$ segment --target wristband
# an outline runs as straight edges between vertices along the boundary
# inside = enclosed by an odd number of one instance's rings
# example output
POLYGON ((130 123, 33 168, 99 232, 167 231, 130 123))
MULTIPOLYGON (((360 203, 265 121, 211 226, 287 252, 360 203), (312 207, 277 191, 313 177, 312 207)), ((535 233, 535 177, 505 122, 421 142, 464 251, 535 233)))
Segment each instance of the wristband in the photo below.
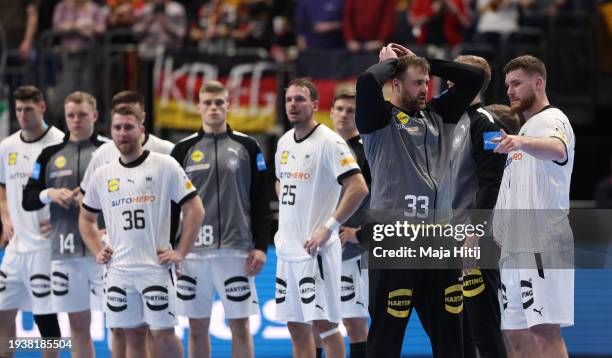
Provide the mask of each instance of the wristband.
POLYGON ((49 189, 44 189, 46 190, 41 191, 39 195, 39 199, 43 204, 47 205, 51 203, 52 201, 50 197, 49 196, 49 189))
POLYGON ((328 219, 324 226, 331 231, 335 231, 335 230, 339 229, 339 228, 341 224, 340 224, 333 216, 328 219))

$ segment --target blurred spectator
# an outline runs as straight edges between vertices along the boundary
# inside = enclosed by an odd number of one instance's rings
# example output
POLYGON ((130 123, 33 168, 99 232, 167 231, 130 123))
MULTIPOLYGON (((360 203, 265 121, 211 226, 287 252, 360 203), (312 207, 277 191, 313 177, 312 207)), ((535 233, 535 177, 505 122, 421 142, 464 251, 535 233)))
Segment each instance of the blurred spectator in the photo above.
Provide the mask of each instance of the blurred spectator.
POLYGON ((223 48, 227 47, 226 43, 229 39, 229 33, 236 20, 236 10, 235 6, 226 4, 223 0, 210 0, 202 4, 198 11, 197 21, 190 26, 189 37, 193 42, 197 43, 199 48, 209 50, 214 50, 218 48, 223 48))
POLYGON ((487 111, 494 114, 500 121, 503 125, 511 131, 507 134, 518 134, 521 127, 521 123, 520 119, 517 114, 514 113, 509 106, 500 104, 492 104, 483 108, 487 111))
POLYGON ((297 7, 294 20, 298 36, 297 43, 300 50, 304 50, 307 48, 335 48, 344 46, 342 27, 344 0, 299 0, 297 7))
POLYGON ((349 50, 354 52, 362 50, 371 51, 376 51, 380 50, 382 46, 390 41, 394 33, 396 18, 396 12, 397 0, 345 0, 343 19, 343 32, 346 44, 349 50))
POLYGON ((96 94, 94 85, 97 81, 95 74, 96 60, 95 49, 96 37, 104 33, 106 26, 106 13, 104 9, 90 0, 62 0, 56 6, 53 15, 53 29, 61 35, 62 57, 61 61, 62 69, 59 75, 57 98, 51 94, 50 103, 59 104, 68 93, 78 90, 96 94))
POLYGON ((297 5, 297 0, 273 0, 273 17, 272 21, 273 27, 272 43, 270 53, 273 59, 281 64, 295 59, 298 53, 295 45, 296 41, 294 30, 291 24, 297 5))
POLYGON ((412 33, 412 26, 410 22, 411 13, 410 8, 412 0, 397 0, 396 16, 397 20, 392 41, 399 44, 406 45, 415 43, 416 41, 412 33))
POLYGON ((241 47, 259 47, 268 48, 270 44, 270 38, 272 31, 272 5, 270 0, 242 0, 237 9, 237 16, 236 23, 230 34, 231 39, 234 41, 236 46, 241 47))
POLYGON ((603 209, 612 209, 612 156, 610 162, 610 174, 607 176, 599 180, 596 186, 595 190, 594 197, 596 204, 596 208, 603 209))
POLYGON ((19 1, 13 0, 0 0, 0 23, 4 30, 9 59, 9 66, 13 62, 17 64, 25 62, 29 57, 33 46, 37 28, 39 16, 38 11, 39 0, 23 0, 19 1))
POLYGON ((147 57, 152 56, 156 48, 160 47, 171 48, 181 48, 187 29, 185 8, 180 3, 169 0, 151 0, 148 4, 144 5, 142 9, 136 13, 136 22, 133 29, 136 35, 140 36, 141 54, 147 57))
POLYGON ((518 19, 519 19, 517 0, 477 0, 477 8, 480 15, 477 27, 477 41, 487 43, 493 45, 498 44, 502 37, 506 37, 519 29, 518 19))
POLYGON ((113 1, 109 1, 108 5, 110 9, 110 13, 108 19, 108 24, 110 28, 118 29, 130 29, 135 23, 136 18, 135 15, 135 2, 132 0, 115 0, 113 1))
POLYGON ((410 22, 413 27, 413 34, 416 38, 418 44, 422 44, 443 45, 447 44, 454 46, 462 42, 465 29, 470 25, 470 19, 469 6, 466 0, 413 0, 411 5, 410 22))

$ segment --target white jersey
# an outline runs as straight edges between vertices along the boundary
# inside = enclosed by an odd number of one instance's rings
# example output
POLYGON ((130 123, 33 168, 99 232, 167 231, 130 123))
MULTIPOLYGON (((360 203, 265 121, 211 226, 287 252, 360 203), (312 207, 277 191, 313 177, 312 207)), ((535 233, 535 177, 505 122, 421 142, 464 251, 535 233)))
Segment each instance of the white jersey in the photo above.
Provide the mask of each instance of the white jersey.
POLYGON ((107 227, 107 238, 109 245, 113 250, 110 267, 119 271, 140 272, 161 268, 157 259, 156 249, 170 249, 170 219, 171 201, 180 205, 197 194, 194 187, 179 164, 170 156, 145 151, 141 157, 132 163, 124 164, 118 158, 98 168, 84 191, 83 208, 95 212, 102 211, 107 227))
POLYGON ((495 208, 494 225, 495 239, 501 244, 503 252, 558 252, 572 247, 573 240, 567 216, 569 211, 569 195, 571 176, 574 160, 575 136, 569 120, 561 110, 549 106, 529 119, 520 130, 519 135, 533 137, 552 137, 560 139, 566 146, 567 160, 562 163, 549 160, 540 160, 520 150, 513 151, 508 154, 506 165, 495 208))
POLYGON ((45 147, 62 142, 64 134, 58 129, 51 125, 40 138, 32 142, 24 141, 21 136, 21 130, 4 139, 0 144, 0 184, 6 188, 7 203, 12 225, 15 232, 8 246, 7 251, 14 250, 18 252, 29 252, 41 250, 50 250, 50 241, 42 236, 39 229, 41 220, 48 220, 50 216, 48 207, 35 211, 25 211, 22 206, 23 189, 32 173, 38 156, 45 147))
MULTIPOLYGON (((89 180, 92 175, 98 167, 120 157, 120 153, 113 141, 107 143, 102 145, 94 152, 81 182, 81 188, 86 187, 89 180)), ((143 149, 146 150, 157 153, 165 154, 169 155, 174 147, 173 143, 169 141, 161 139, 153 135, 147 133, 143 145, 143 149)))
MULTIPOLYGON (((318 125, 311 133, 301 140, 295 141, 295 129, 290 130, 280 138, 275 156, 276 179, 280 181, 279 214, 279 224, 278 231, 275 236, 275 244, 278 257, 284 260, 293 261, 298 261, 312 258, 303 247, 305 242, 315 230, 323 226, 336 209, 340 195, 342 178, 360 171, 348 145, 340 136, 324 125, 318 125)), ((326 245, 329 246, 339 236, 336 230, 326 245)))

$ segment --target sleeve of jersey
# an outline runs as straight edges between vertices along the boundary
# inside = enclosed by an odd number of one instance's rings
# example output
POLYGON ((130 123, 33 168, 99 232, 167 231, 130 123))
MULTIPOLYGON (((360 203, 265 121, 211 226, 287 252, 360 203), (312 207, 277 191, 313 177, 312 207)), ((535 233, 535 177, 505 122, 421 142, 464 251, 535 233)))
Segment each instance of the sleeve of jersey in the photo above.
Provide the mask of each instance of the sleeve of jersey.
POLYGON ((477 67, 452 61, 448 61, 439 59, 427 58, 430 65, 430 74, 453 82, 454 86, 433 99, 431 104, 435 111, 442 116, 444 122, 453 123, 457 123, 460 118, 479 91, 484 81, 484 71, 477 67))
POLYGON ((342 181, 349 176, 362 172, 361 171, 348 145, 340 138, 337 140, 329 140, 326 144, 327 164, 340 185, 342 185, 342 181))
POLYGON ((268 241, 271 235, 270 192, 268 182, 268 172, 264 156, 259 146, 254 142, 251 149, 249 147, 249 153, 251 157, 251 177, 252 179, 250 187, 250 205, 251 227, 254 245, 255 249, 261 250, 267 252, 268 241))
POLYGON ((171 160, 172 165, 174 174, 173 179, 171 183, 172 187, 170 188, 171 198, 172 201, 178 204, 179 207, 183 205, 183 204, 197 195, 197 193, 194 186, 181 166, 175 160, 171 160))
POLYGON ((373 65, 358 77, 356 87, 356 116, 355 118, 357 127, 360 133, 365 134, 369 134, 386 126, 389 124, 388 108, 382 92, 382 88, 384 84, 394 73, 397 63, 397 59, 389 59, 380 63, 373 65))
POLYGON ((91 178, 96 169, 101 165, 101 156, 99 151, 94 151, 91 159, 87 167, 80 184, 80 189, 81 193, 86 194, 86 189, 91 178))
POLYGON ((569 124, 564 121, 560 118, 551 116, 545 117, 540 123, 539 131, 535 133, 539 137, 548 137, 557 138, 562 141, 565 147, 566 159, 564 162, 560 162, 554 161, 554 163, 562 166, 566 164, 568 160, 568 153, 569 139, 571 136, 571 129, 569 128, 569 124))
MULTIPOLYGON (((95 213, 99 213, 101 210, 101 206, 98 193, 96 186, 96 179, 95 181, 96 175, 89 181, 88 181, 86 186, 82 189, 84 192, 82 203, 83 208, 91 212, 95 213)), ((93 175, 99 174, 99 171, 95 171, 93 175)))
POLYGON ((31 175, 23 191, 22 204, 23 209, 27 211, 34 211, 42 208, 46 205, 40 200, 40 192, 46 189, 46 167, 48 160, 45 150, 43 151, 36 161, 31 175))
POLYGON ((476 164, 476 172, 478 180, 478 190, 476 198, 476 209, 490 209, 494 208, 497 198, 503 174, 506 159, 506 155, 499 154, 489 149, 485 150, 484 138, 488 132, 497 132, 501 130, 500 126, 496 123, 492 122, 482 114, 475 117, 470 126, 473 154, 476 164))

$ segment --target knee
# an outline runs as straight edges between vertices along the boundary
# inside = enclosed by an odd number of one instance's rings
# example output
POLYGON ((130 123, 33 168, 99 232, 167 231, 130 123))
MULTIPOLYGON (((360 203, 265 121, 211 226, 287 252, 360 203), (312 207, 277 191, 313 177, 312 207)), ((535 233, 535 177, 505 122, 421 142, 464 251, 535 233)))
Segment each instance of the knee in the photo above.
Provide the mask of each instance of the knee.
POLYGON ((90 334, 90 324, 91 320, 89 316, 81 315, 71 315, 70 313, 69 317, 71 332, 73 336, 88 337, 90 334))
POLYGON ((230 329, 232 333, 232 339, 245 340, 250 337, 249 325, 249 321, 247 317, 243 319, 233 319, 229 321, 230 329))
POLYGON ((347 335, 351 341, 363 341, 367 339, 367 320, 359 318, 351 318, 347 319, 343 319, 343 323, 347 331, 347 335))
POLYGON ((194 337, 208 336, 209 324, 209 319, 190 319, 189 324, 190 334, 194 337))
POLYGON ((144 342, 146 335, 147 330, 146 329, 146 325, 141 327, 127 329, 123 329, 123 335, 125 338, 126 343, 131 344, 131 343, 144 342))
POLYGON ((291 336, 292 340, 296 342, 309 342, 312 338, 312 330, 310 326, 306 324, 292 322, 288 322, 287 326, 291 336))
MULTIPOLYGON (((335 332, 332 333, 331 331, 335 330, 337 333, 338 329, 338 324, 327 321, 322 320, 318 320, 313 322, 313 329, 314 333, 318 335, 323 335, 321 334, 328 336, 332 334, 335 334, 335 332)), ((327 337, 322 337, 325 338, 327 337)))
POLYGON ((174 345, 177 341, 177 337, 174 333, 174 329, 163 329, 161 330, 152 331, 153 336, 155 344, 159 347, 166 347, 174 345))
POLYGON ((542 324, 534 326, 529 329, 538 343, 539 342, 545 342, 556 341, 561 339, 560 325, 542 324))

